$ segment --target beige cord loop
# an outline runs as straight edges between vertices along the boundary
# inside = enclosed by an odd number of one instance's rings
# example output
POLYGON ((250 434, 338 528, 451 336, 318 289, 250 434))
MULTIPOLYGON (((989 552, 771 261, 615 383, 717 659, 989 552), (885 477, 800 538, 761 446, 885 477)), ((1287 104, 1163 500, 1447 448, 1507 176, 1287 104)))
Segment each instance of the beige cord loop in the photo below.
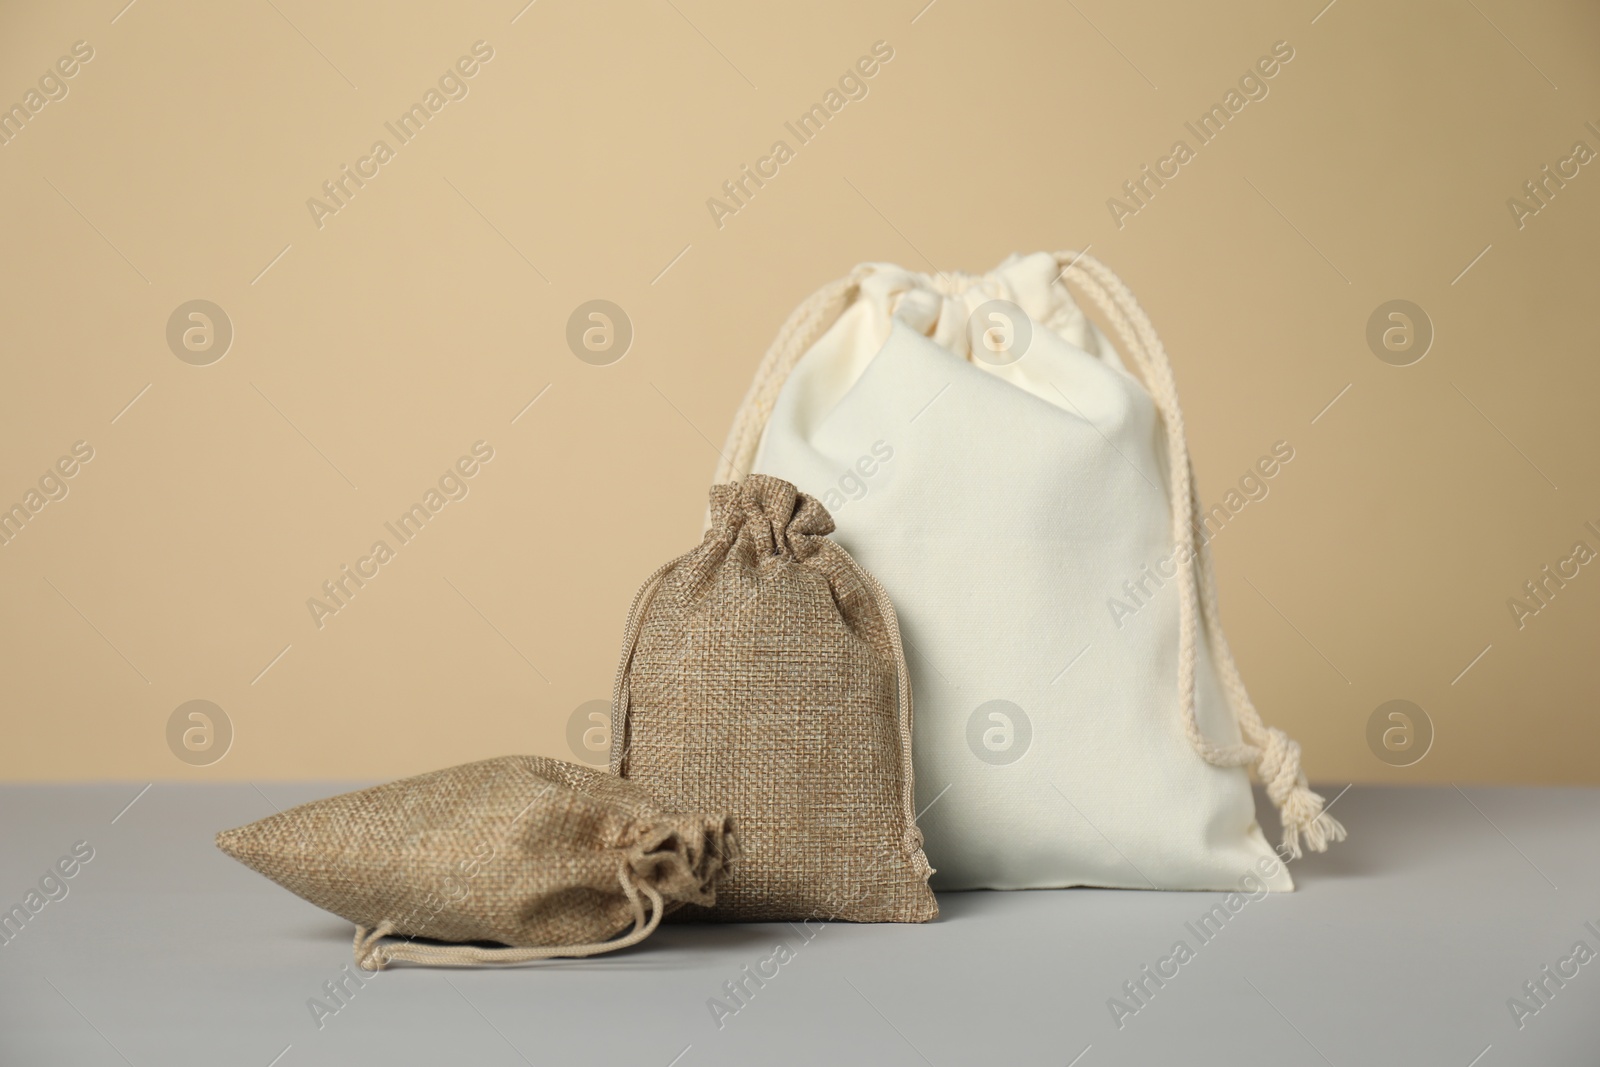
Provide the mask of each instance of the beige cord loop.
MULTIPOLYGON (((1279 730, 1265 726, 1248 695, 1222 630, 1209 549, 1196 532, 1197 501, 1182 414, 1170 362, 1150 320, 1126 285, 1107 267, 1085 253, 1057 252, 1061 278, 1068 279, 1104 313, 1126 356, 1135 362, 1165 423, 1170 476, 1170 505, 1174 544, 1188 551, 1179 570, 1179 709, 1183 729, 1195 752, 1215 767, 1254 766, 1283 821, 1283 847, 1294 859, 1302 856, 1301 837, 1312 851, 1324 851, 1329 843, 1346 838, 1345 828, 1323 810, 1324 799, 1310 790, 1300 766, 1300 747, 1279 730), (1199 620, 1204 620, 1206 634, 1244 742, 1238 745, 1217 745, 1202 734, 1194 711, 1199 620)), ((863 267, 851 275, 820 288, 793 312, 770 347, 731 426, 715 482, 741 480, 749 471, 782 385, 805 352, 833 325, 854 298, 863 267)))
POLYGON ((633 927, 626 935, 612 940, 579 945, 493 948, 488 949, 465 945, 420 945, 410 941, 383 944, 383 939, 394 932, 395 925, 387 920, 373 929, 357 926, 353 946, 354 960, 362 970, 380 971, 391 961, 398 960, 431 965, 468 967, 522 962, 558 957, 588 957, 635 945, 652 934, 660 923, 664 909, 663 898, 653 887, 639 882, 625 861, 619 868, 619 881, 633 911, 633 927), (647 921, 642 894, 650 903, 650 914, 647 921))

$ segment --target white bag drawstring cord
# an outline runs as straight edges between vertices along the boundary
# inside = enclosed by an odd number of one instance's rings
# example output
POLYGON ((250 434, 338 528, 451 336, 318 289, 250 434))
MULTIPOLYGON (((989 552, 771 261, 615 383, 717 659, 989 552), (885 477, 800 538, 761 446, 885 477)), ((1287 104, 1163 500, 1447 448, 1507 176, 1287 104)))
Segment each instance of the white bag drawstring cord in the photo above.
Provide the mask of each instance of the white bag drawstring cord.
POLYGON ((1214 766, 1253 766, 1282 818, 1284 848, 1293 859, 1302 856, 1301 837, 1312 851, 1324 851, 1331 842, 1345 839, 1345 828, 1324 811, 1324 799, 1310 789, 1300 764, 1300 746, 1281 730, 1265 725, 1249 696, 1221 626, 1214 571, 1208 546, 1196 531, 1198 508, 1181 409, 1170 363, 1151 321, 1126 285, 1108 267, 1084 253, 1057 253, 1062 278, 1071 280, 1105 315, 1129 356, 1136 362, 1166 425, 1174 544, 1187 549, 1186 566, 1180 566, 1179 699, 1181 722, 1191 746, 1214 766), (1244 743, 1221 747, 1204 736, 1196 719, 1197 615, 1203 617, 1208 639, 1244 743))

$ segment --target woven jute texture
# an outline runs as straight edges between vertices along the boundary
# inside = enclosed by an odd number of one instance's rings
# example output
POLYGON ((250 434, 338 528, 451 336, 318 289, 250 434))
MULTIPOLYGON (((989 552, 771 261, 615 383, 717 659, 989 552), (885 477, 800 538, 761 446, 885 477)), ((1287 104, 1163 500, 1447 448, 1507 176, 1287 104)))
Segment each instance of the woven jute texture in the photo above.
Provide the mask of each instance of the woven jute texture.
POLYGON ((446 769, 298 806, 216 837, 218 848, 287 889, 363 928, 357 939, 357 961, 372 970, 392 958, 461 965, 557 955, 589 955, 621 944, 607 940, 633 925, 638 941, 659 922, 663 901, 711 905, 719 879, 738 851, 728 817, 690 812, 674 798, 658 799, 639 784, 561 761, 535 756, 507 756, 446 769), (520 950, 375 943, 386 934, 451 942, 494 941, 520 950))
POLYGON ((921 922, 938 915, 913 806, 911 693, 896 618, 885 590, 827 536, 835 525, 823 505, 782 479, 755 475, 711 490, 711 524, 701 545, 655 572, 640 591, 630 613, 613 698, 612 770, 651 789, 671 790, 692 806, 727 812, 737 821, 744 858, 719 887, 716 902, 687 906, 673 917, 740 921, 809 919, 921 922))

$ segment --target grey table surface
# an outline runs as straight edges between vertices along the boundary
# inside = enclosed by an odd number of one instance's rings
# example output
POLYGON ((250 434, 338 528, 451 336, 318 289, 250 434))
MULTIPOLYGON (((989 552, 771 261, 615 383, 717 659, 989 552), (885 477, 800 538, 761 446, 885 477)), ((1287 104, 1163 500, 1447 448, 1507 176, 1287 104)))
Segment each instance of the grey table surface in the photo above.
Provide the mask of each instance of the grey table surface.
POLYGON ((942 918, 926 926, 825 924, 813 930, 778 924, 665 927, 640 947, 611 956, 490 971, 397 967, 372 976, 336 1002, 324 990, 350 962, 350 928, 215 851, 213 832, 349 786, 324 784, 135 785, 0 786, 0 909, 22 902, 58 860, 83 841, 94 853, 0 950, 0 1064, 291 1067, 318 1064, 857 1064, 1074 1064, 1471 1065, 1600 1064, 1600 959, 1578 964, 1574 946, 1600 951, 1600 791, 1586 789, 1349 787, 1334 809, 1352 831, 1349 842, 1292 864, 1299 890, 1246 903, 1206 942, 1191 928, 1224 894, 1086 890, 941 894, 942 918), (724 989, 782 942, 793 955, 732 1014, 712 1012, 713 998, 733 1006, 724 989), (1124 991, 1184 939, 1193 956, 1140 1004, 1124 991), (313 998, 338 1009, 314 1014, 313 998), (1524 983, 1544 983, 1537 1001, 1524 983))

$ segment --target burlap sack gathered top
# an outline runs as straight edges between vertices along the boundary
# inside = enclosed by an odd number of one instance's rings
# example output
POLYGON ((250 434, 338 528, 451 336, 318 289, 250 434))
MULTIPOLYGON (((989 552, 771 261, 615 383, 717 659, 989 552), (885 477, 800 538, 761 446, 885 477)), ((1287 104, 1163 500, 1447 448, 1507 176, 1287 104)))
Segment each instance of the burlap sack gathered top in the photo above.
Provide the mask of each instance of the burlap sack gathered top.
POLYGON ((645 581, 631 608, 614 690, 611 770, 650 789, 670 789, 687 803, 729 813, 738 823, 744 858, 718 887, 717 900, 685 906, 682 917, 734 921, 822 919, 921 922, 938 915, 914 810, 911 687, 894 610, 883 587, 828 536, 835 524, 821 503, 778 478, 755 476, 711 489, 711 523, 700 546, 661 567, 645 581))
MULTIPOLYGON (((715 482, 759 472, 791 480, 835 509, 839 542, 892 589, 910 642, 920 710, 915 760, 925 794, 927 849, 943 889, 1086 885, 1196 889, 1225 888, 1271 852, 1256 821, 1245 768, 1254 768, 1281 816, 1285 856, 1321 849, 1345 836, 1301 771, 1299 745, 1262 721, 1245 689, 1220 622, 1204 507, 1198 500, 1173 370, 1150 319, 1114 272, 1087 254, 1065 252, 1014 256, 986 275, 920 274, 885 263, 866 264, 802 302, 774 340, 730 429, 715 482), (1116 340, 1114 346, 1081 308, 1096 309, 1116 340)), ((1271 889, 1293 888, 1281 865, 1271 889)))
POLYGON ((377 971, 393 960, 460 966, 596 955, 636 944, 654 932, 666 911, 683 904, 708 905, 716 900, 718 882, 739 852, 732 825, 726 815, 694 813, 633 783, 558 760, 533 756, 508 756, 454 767, 302 805, 216 836, 221 850, 303 898, 357 925, 353 952, 359 967, 377 971), (480 947, 470 942, 497 942, 507 947, 480 947), (418 937, 454 944, 419 944, 418 937))

